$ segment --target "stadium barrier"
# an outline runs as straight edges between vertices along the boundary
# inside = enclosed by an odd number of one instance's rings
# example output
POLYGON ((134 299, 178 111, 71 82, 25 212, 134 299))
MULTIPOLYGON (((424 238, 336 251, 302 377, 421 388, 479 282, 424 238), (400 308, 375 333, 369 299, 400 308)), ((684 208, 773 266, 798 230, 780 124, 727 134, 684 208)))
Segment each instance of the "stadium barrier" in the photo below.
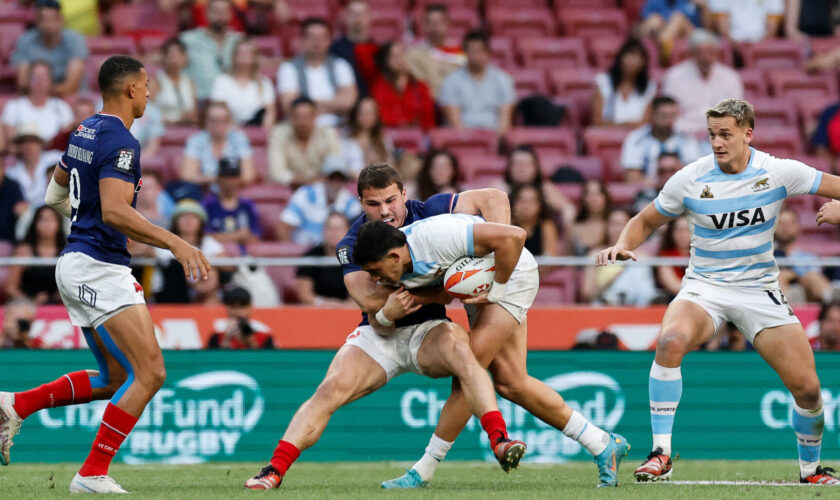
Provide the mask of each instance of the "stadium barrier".
MULTIPOLYGON (((168 375, 164 388, 155 396, 117 456, 119 461, 134 464, 151 462, 184 463, 244 461, 266 461, 297 407, 311 395, 327 369, 333 351, 169 351, 165 353, 168 375)), ((697 353, 688 356, 683 366, 684 390, 675 425, 674 450, 687 459, 796 459, 796 441, 790 422, 793 401, 774 373, 756 353, 697 353)), ((427 444, 449 390, 449 379, 430 380, 410 373, 396 378, 381 390, 336 412, 321 440, 302 456, 305 461, 415 460, 427 444)), ((648 373, 654 355, 648 352, 544 351, 529 353, 529 372, 562 394, 570 404, 600 426, 623 433, 633 445, 631 460, 641 459, 649 450, 648 373)), ((96 403, 40 411, 27 419, 12 451, 14 462, 81 462, 87 454, 106 403, 96 403)), ((21 390, 57 377, 66 372, 94 366, 92 356, 72 351, 3 351, 3 390, 21 390)), ((529 445, 527 460, 537 462, 559 462, 591 459, 577 443, 535 419, 524 410, 501 399, 500 404, 511 434, 529 445)), ((838 402, 840 398, 840 356, 818 352, 816 362, 823 385, 825 408, 824 458, 830 462, 840 458, 838 402)), ((484 434, 473 418, 450 452, 449 460, 492 460, 484 434)))

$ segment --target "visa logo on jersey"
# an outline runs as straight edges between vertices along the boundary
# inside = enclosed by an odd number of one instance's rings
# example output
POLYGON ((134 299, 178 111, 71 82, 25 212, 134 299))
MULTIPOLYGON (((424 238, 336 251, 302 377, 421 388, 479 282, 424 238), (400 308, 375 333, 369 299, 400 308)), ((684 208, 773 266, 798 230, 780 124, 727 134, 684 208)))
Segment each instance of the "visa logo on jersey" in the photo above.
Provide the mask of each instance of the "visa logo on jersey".
POLYGON ((761 207, 753 209, 747 209, 729 213, 709 215, 716 229, 720 229, 756 225, 767 221, 766 220, 761 207))

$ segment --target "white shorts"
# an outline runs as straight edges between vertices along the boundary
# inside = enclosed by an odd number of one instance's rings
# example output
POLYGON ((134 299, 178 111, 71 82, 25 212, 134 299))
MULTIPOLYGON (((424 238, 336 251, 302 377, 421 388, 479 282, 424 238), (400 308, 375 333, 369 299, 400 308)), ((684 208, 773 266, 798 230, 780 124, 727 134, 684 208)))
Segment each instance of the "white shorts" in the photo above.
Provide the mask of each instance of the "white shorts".
POLYGON ((752 343, 758 333, 764 329, 799 322, 780 289, 772 289, 720 286, 693 279, 686 279, 675 300, 686 300, 695 303, 705 310, 713 319, 716 332, 724 322, 732 322, 744 335, 752 343))
POLYGON ((379 364, 385 371, 388 380, 396 376, 409 371, 420 374, 424 374, 417 361, 417 354, 424 339, 430 330, 439 325, 449 321, 441 319, 436 319, 413 325, 397 328, 391 336, 385 337, 378 335, 372 327, 368 325, 357 327, 357 329, 347 337, 345 345, 353 345, 359 347, 379 364))
POLYGON ((97 327, 127 307, 145 303, 142 288, 133 276, 129 267, 100 261, 80 252, 71 252, 60 256, 56 266, 56 280, 58 289, 73 325, 81 327, 97 327))
MULTIPOLYGON (((523 270, 515 269, 509 280, 505 289, 505 294, 502 300, 496 303, 510 313, 518 323, 522 323, 526 317, 528 311, 533 304, 539 288, 539 274, 538 270, 535 266, 533 269, 523 270)), ((469 324, 472 326, 476 318, 478 309, 476 305, 465 304, 465 309, 468 316, 469 324)))

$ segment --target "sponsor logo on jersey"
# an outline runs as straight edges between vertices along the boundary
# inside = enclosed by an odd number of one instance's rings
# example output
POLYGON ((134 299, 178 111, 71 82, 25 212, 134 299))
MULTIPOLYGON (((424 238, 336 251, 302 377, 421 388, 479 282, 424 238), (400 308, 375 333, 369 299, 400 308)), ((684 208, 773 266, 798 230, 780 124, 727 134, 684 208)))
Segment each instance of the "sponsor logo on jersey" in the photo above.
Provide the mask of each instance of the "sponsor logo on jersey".
POLYGON ((131 149, 121 149, 118 154, 116 165, 117 169, 125 172, 129 172, 133 171, 133 163, 134 151, 131 149))
POLYGON ((85 284, 82 284, 79 288, 79 300, 83 303, 92 307, 96 306, 97 292, 85 284))
POLYGON ((80 123, 74 135, 78 137, 84 138, 90 140, 94 140, 96 131, 92 129, 82 126, 80 123))
POLYGON ((337 249, 337 257, 341 265, 350 265, 349 248, 350 247, 344 246, 337 249))
POLYGON ((715 228, 720 229, 755 225, 766 222, 766 220, 761 207, 753 209, 749 209, 721 214, 714 214, 709 216, 712 221, 715 228))
POLYGON ((769 182, 769 178, 765 178, 755 182, 752 188, 754 192, 758 192, 763 191, 770 188, 769 182))
POLYGON ((711 191, 709 186, 707 184, 701 193, 700 198, 703 199, 713 198, 714 196, 711 191))

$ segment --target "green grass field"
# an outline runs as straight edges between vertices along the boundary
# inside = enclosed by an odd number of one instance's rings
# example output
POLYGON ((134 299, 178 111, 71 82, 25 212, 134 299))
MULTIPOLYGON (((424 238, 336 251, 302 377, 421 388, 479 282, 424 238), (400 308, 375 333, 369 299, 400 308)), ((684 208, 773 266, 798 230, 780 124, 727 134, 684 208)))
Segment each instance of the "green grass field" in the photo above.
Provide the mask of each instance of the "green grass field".
MULTIPOLYGON (((431 486, 417 491, 381 490, 379 481, 400 475, 408 463, 300 463, 295 465, 286 478, 280 492, 253 492, 242 489, 242 482, 264 464, 249 463, 170 466, 162 465, 138 466, 115 465, 110 473, 125 489, 144 498, 209 500, 216 499, 250 498, 266 494, 298 499, 351 498, 420 498, 471 499, 519 498, 528 499, 588 498, 649 499, 653 496, 671 499, 730 498, 793 498, 838 497, 840 489, 812 486, 782 486, 747 484, 751 482, 791 482, 797 479, 797 464, 792 461, 677 461, 672 483, 638 483, 633 482, 632 470, 638 463, 634 457, 621 470, 622 486, 606 490, 594 488, 597 482, 595 464, 578 462, 565 465, 525 464, 507 476, 491 463, 449 462, 440 467, 431 486), (684 481, 728 481, 739 483, 718 485, 678 484, 684 481)), ((79 464, 13 464, 0 469, 0 498, 18 499, 67 497, 69 483, 79 464)))

